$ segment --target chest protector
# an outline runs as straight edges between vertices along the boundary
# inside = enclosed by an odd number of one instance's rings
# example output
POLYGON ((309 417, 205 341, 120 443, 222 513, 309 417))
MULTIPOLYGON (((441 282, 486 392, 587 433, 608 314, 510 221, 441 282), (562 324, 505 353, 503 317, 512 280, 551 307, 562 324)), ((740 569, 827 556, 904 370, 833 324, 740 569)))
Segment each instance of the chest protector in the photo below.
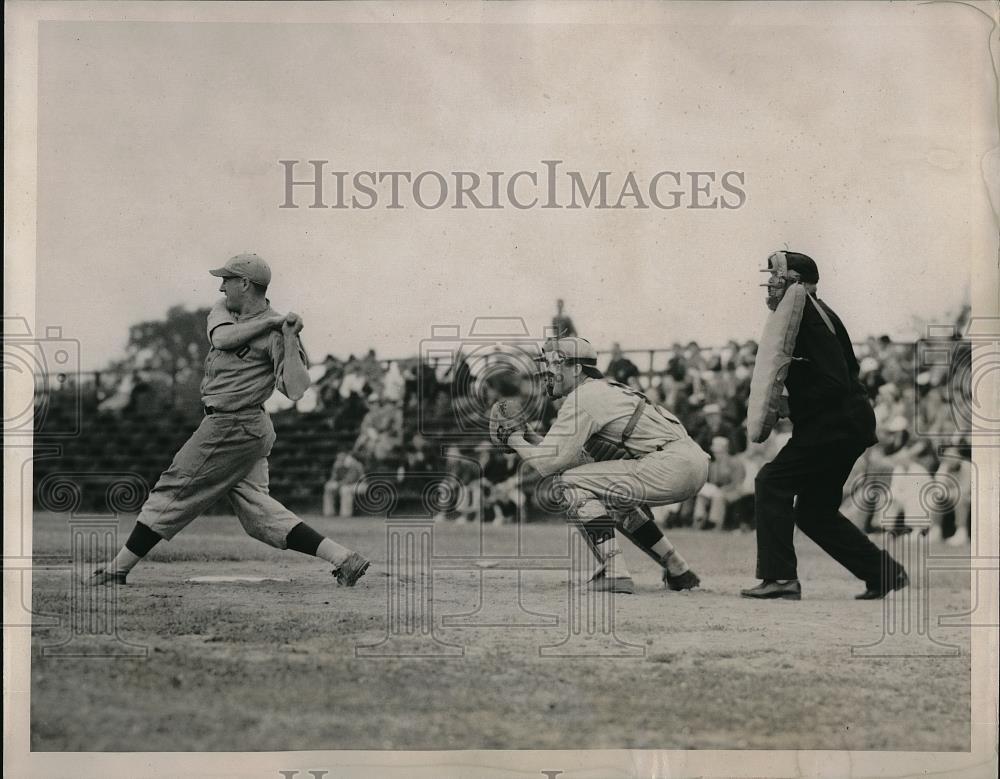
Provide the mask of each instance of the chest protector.
POLYGON ((748 402, 747 421, 748 437, 759 444, 767 439, 779 416, 779 403, 787 376, 808 295, 804 286, 800 284, 794 284, 788 288, 776 309, 768 315, 759 343, 748 402))
POLYGON ((608 379, 607 384, 621 391, 626 395, 635 399, 633 410, 626 422, 622 431, 615 441, 606 440, 598 433, 592 436, 585 445, 585 451, 596 461, 605 461, 623 459, 634 459, 643 456, 632 451, 628 446, 628 442, 647 409, 651 410, 667 421, 679 426, 679 420, 659 405, 651 401, 642 393, 628 386, 608 379))

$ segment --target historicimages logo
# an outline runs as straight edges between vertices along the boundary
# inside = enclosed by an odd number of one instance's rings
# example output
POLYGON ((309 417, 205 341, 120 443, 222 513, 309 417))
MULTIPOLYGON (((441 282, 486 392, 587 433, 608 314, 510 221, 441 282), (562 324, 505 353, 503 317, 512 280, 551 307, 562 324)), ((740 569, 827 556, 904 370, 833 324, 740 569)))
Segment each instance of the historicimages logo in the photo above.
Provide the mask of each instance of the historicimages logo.
POLYGON ((675 168, 617 172, 612 170, 584 171, 561 168, 565 161, 556 159, 540 160, 540 167, 509 170, 433 170, 333 170, 328 159, 285 159, 277 161, 281 171, 281 209, 365 210, 382 209, 523 210, 633 209, 658 211, 685 210, 732 210, 742 208, 747 202, 746 173, 739 170, 682 170, 675 168))

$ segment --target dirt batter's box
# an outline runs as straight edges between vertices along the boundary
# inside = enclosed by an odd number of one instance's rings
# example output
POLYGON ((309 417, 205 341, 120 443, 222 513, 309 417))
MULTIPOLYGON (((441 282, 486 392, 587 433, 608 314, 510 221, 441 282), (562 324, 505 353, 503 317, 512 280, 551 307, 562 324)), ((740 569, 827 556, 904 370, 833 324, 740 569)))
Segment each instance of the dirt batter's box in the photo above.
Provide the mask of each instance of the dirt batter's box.
POLYGON ((437 474, 435 482, 428 482, 421 496, 426 515, 418 517, 393 517, 398 500, 394 474, 373 474, 365 478, 365 489, 358 491, 357 503, 364 511, 386 515, 386 636, 376 644, 355 646, 357 657, 464 656, 465 646, 448 642, 435 635, 434 573, 453 571, 478 572, 478 602, 476 608, 467 613, 443 615, 441 625, 450 628, 558 628, 560 616, 532 611, 522 603, 522 572, 559 571, 567 574, 565 630, 561 639, 553 643, 539 643, 537 650, 542 657, 644 657, 646 647, 628 642, 616 635, 614 593, 592 591, 580 583, 592 566, 592 555, 582 534, 567 524, 568 554, 551 556, 520 554, 520 525, 517 529, 516 553, 508 554, 443 555, 435 552, 435 522, 430 518, 447 506, 462 486, 451 474, 437 474), (499 601, 507 596, 489 583, 494 572, 517 571, 517 604, 499 601))

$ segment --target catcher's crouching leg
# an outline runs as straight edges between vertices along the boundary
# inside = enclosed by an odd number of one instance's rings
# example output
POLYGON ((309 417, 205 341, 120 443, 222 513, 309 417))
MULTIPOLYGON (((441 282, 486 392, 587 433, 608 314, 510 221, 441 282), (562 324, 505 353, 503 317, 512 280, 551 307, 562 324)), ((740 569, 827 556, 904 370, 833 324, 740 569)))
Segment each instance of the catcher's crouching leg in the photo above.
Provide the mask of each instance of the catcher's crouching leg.
POLYGON ((657 526, 651 512, 647 506, 641 506, 616 515, 616 527, 621 533, 650 557, 663 569, 662 578, 666 588, 676 591, 693 589, 700 586, 700 578, 691 570, 689 565, 657 526))
POLYGON ((615 533, 615 522, 602 502, 586 490, 568 486, 564 493, 568 518, 582 535, 592 555, 588 565, 581 573, 584 583, 589 583, 592 590, 629 594, 634 593, 634 584, 621 553, 615 533))

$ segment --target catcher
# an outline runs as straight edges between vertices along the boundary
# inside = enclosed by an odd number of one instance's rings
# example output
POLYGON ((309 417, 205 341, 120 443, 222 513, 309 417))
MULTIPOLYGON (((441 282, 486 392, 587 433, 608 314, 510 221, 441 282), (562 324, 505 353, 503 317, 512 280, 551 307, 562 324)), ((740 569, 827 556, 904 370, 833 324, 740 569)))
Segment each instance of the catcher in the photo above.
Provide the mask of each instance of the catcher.
POLYGON ((596 366, 597 353, 589 342, 577 336, 546 340, 542 352, 548 397, 564 399, 557 417, 543 440, 526 430, 524 411, 516 401, 504 400, 493 405, 489 430, 494 444, 511 449, 543 475, 559 474, 556 487, 569 517, 583 533, 594 558, 589 581, 593 590, 630 594, 636 590, 617 546, 616 531, 630 540, 662 567, 664 585, 673 591, 698 588, 700 580, 654 522, 649 506, 680 502, 697 494, 707 480, 709 459, 674 416, 630 387, 605 379, 596 366))

